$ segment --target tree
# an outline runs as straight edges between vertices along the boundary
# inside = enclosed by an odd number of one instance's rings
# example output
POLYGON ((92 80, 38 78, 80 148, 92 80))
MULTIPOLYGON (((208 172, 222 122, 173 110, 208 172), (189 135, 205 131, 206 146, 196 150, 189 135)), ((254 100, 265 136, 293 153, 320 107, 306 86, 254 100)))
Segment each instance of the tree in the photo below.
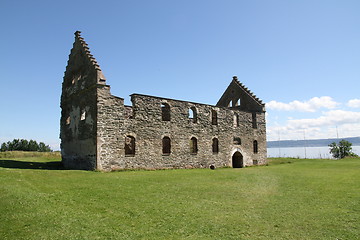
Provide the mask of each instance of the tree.
POLYGON ((333 156, 335 158, 341 159, 348 156, 357 156, 356 154, 352 152, 352 143, 349 142, 345 140, 341 140, 338 144, 335 142, 332 143, 328 145, 330 148, 330 152, 333 156))
POLYGON ((33 151, 46 152, 50 152, 52 151, 49 145, 44 144, 46 143, 40 142, 39 144, 34 140, 30 140, 30 141, 23 139, 14 139, 13 141, 9 141, 6 143, 2 143, 0 149, 1 152, 10 151, 33 151))
POLYGON ((4 143, 2 143, 0 150, 1 152, 5 152, 7 149, 7 145, 4 141, 4 143))

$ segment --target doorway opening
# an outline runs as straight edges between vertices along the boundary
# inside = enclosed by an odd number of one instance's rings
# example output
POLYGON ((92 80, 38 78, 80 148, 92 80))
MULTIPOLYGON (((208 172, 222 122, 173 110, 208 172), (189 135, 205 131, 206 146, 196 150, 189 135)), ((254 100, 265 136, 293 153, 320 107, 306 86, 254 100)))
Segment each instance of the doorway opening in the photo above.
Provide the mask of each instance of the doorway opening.
POLYGON ((243 168, 243 155, 239 152, 238 151, 234 153, 232 157, 232 167, 235 168, 243 168))

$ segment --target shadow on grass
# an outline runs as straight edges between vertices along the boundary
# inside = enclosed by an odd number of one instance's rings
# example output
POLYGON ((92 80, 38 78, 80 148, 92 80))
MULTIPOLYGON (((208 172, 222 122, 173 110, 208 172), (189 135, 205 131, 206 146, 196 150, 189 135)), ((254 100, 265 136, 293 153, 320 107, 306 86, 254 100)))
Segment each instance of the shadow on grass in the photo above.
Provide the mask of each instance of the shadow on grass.
POLYGON ((26 161, 8 160, 0 160, 0 167, 3 168, 7 168, 26 169, 34 169, 53 170, 65 170, 62 165, 60 161, 42 162, 30 162, 26 161))

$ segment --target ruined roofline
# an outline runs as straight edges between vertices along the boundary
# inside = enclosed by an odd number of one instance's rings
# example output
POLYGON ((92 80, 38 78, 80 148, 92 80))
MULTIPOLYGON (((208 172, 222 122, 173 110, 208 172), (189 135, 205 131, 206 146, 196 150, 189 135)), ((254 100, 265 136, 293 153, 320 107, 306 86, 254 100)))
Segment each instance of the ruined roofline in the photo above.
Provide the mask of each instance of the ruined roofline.
POLYGON ((264 106, 266 105, 261 101, 263 100, 260 99, 252 92, 244 85, 238 80, 237 76, 233 76, 233 81, 240 87, 253 99, 261 105, 264 106))
MULTIPOLYGON (((218 106, 209 104, 194 102, 183 100, 181 100, 169 98, 155 96, 142 94, 141 94, 134 93, 130 95, 131 97, 134 96, 141 96, 154 98, 159 99, 174 101, 182 102, 187 103, 200 105, 214 107, 224 109, 229 109, 229 107, 218 106)), ((238 109, 234 108, 230 107, 230 109, 236 110, 238 109)), ((245 110, 244 110, 240 110, 244 112, 250 112, 245 110)), ((133 106, 128 106, 131 107, 133 106)))
POLYGON ((189 103, 194 104, 205 105, 214 107, 218 107, 218 106, 202 103, 193 102, 184 100, 180 100, 176 99, 168 98, 155 96, 142 94, 141 94, 134 93, 130 95, 131 97, 134 96, 141 96, 154 98, 159 99, 167 100, 176 101, 189 103))

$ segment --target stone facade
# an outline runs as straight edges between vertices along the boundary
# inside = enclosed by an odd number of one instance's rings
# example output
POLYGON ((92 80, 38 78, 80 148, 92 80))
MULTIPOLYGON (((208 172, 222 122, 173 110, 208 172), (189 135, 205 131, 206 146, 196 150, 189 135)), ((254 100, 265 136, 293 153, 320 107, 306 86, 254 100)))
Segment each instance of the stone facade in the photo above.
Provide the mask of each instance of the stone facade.
POLYGON ((62 86, 60 131, 62 158, 62 162, 66 168, 111 171, 109 170, 128 169, 201 168, 206 168, 212 165, 216 167, 241 167, 266 163, 266 139, 265 106, 261 101, 234 77, 223 95, 215 106, 204 104, 138 94, 131 94, 132 106, 126 106, 123 99, 112 95, 100 68, 96 61, 90 53, 87 45, 78 30, 75 34, 75 41, 71 51, 62 86))

